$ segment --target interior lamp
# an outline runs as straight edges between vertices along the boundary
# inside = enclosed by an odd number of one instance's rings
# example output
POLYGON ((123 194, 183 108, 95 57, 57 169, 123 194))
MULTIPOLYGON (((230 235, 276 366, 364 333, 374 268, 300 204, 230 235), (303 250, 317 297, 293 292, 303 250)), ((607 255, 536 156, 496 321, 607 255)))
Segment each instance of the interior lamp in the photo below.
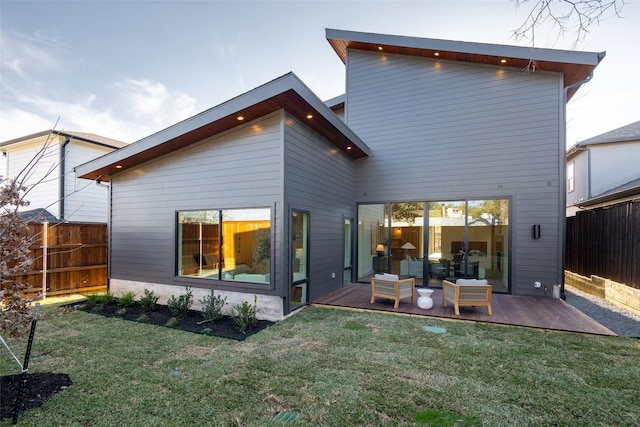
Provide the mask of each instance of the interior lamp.
POLYGON ((378 244, 376 247, 376 251, 378 255, 379 256, 383 256, 384 250, 384 245, 382 244, 378 244))
POLYGON ((412 250, 417 248, 410 242, 407 242, 400 247, 405 250, 405 258, 409 256, 407 252, 408 250, 412 250))

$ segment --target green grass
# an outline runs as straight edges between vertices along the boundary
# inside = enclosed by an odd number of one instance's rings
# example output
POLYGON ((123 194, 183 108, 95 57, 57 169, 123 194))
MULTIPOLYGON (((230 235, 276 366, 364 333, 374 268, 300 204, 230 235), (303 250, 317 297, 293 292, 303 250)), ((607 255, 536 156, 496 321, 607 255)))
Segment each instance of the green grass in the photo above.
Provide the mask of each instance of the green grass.
MULTIPOLYGON (((542 425, 587 426, 640 426, 640 342, 633 339, 595 336, 414 317, 314 308, 308 308, 241 342, 106 317, 80 311, 65 312, 52 305, 42 307, 43 317, 38 323, 29 372, 62 372, 70 375, 75 384, 54 396, 44 407, 21 414, 19 424, 25 426, 57 425, 74 426, 173 426, 196 425, 237 426, 281 426, 285 423, 275 416, 286 414, 286 425, 323 426, 405 426, 422 425, 445 426, 538 426, 542 425), (447 328, 443 334, 426 331, 424 326, 447 328)), ((17 365, 0 351, 0 375, 16 373, 17 365)), ((26 340, 10 340, 15 354, 24 354, 26 340)))

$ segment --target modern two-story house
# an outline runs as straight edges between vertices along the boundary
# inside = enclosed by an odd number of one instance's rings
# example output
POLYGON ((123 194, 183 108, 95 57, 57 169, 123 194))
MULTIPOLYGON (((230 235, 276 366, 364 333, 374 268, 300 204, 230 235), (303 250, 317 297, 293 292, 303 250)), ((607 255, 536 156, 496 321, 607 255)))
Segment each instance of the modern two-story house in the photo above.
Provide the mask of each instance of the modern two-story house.
POLYGON ((110 285, 112 292, 151 289, 165 299, 191 286, 196 295, 208 293, 211 285, 232 304, 257 297, 259 318, 278 319, 312 300, 354 281, 367 282, 377 271, 411 275, 423 286, 440 286, 445 277, 486 277, 495 291, 515 295, 539 295, 563 281, 565 146, 565 103, 587 81, 605 53, 550 50, 365 33, 327 29, 326 38, 346 67, 346 94, 323 103, 292 72, 128 146, 77 167, 76 176, 110 183, 110 285))
POLYGON ((93 182, 75 177, 74 167, 127 145, 122 142, 90 133, 49 130, 5 141, 0 143, 0 176, 7 178, 20 178, 23 184, 30 189, 26 199, 31 203, 21 209, 27 219, 35 219, 39 217, 54 222, 70 221, 75 222, 107 222, 108 208, 108 193, 105 187, 100 187, 93 182))

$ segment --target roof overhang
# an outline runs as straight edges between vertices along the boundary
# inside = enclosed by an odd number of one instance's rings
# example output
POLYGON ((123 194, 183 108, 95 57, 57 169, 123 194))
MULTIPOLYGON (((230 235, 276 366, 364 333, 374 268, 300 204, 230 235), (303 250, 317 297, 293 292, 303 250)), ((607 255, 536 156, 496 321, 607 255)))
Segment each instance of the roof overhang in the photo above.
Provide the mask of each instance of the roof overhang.
POLYGON ((638 178, 614 189, 607 192, 575 204, 577 207, 584 208, 591 208, 612 203, 613 202, 621 202, 627 200, 634 200, 640 198, 640 178, 638 178))
POLYGON ((103 146, 109 148, 117 149, 126 146, 127 144, 123 142, 91 133, 78 132, 72 131, 65 131, 53 129, 30 134, 6 141, 0 142, 0 147, 6 147, 30 142, 31 140, 44 137, 51 135, 57 135, 67 139, 72 139, 95 145, 103 146))
POLYGON ((92 161, 76 167, 76 176, 83 178, 110 181, 111 176, 182 148, 245 124, 276 111, 284 109, 322 136, 353 159, 363 158, 370 154, 370 150, 354 132, 344 123, 305 85, 291 72, 272 81, 152 135, 92 161))
POLYGON ((583 83, 589 80, 594 69, 604 57, 606 53, 586 52, 560 50, 467 42, 367 33, 330 29, 326 29, 326 37, 342 61, 346 64, 347 50, 354 49, 391 54, 409 55, 441 60, 458 61, 520 69, 524 71, 541 71, 561 73, 564 77, 564 86, 567 90, 567 102, 583 83))

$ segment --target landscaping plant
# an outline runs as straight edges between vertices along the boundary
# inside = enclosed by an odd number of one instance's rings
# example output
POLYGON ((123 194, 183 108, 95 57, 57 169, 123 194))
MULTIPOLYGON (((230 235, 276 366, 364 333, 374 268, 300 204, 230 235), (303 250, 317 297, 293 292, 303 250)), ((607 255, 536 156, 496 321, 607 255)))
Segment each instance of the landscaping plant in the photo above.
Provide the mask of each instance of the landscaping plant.
POLYGON ((185 317, 188 313, 193 303, 193 294, 191 290, 191 287, 187 286, 186 289, 186 293, 176 298, 173 294, 167 303, 167 307, 175 317, 180 318, 185 317))
POLYGON ((132 306, 135 302, 135 297, 136 293, 133 291, 128 291, 124 293, 118 298, 118 303, 124 307, 128 307, 132 306))
POLYGON ((155 310, 159 297, 155 295, 153 291, 146 289, 144 289, 142 297, 138 301, 142 307, 143 311, 147 313, 155 310))
POLYGON ((252 306, 248 301, 244 301, 239 305, 234 306, 232 309, 231 315, 237 326, 240 332, 245 333, 250 328, 256 324, 257 320, 257 296, 254 295, 254 303, 252 306))
POLYGON ((102 293, 92 293, 86 295, 87 302, 92 305, 103 305, 108 304, 114 301, 115 297, 109 291, 102 293))
POLYGON ((214 295, 214 288, 215 287, 211 286, 210 295, 205 296, 203 299, 199 300, 202 306, 201 311, 203 318, 202 323, 210 322, 218 320, 222 317, 222 310, 226 302, 227 297, 223 297, 219 295, 214 295))

